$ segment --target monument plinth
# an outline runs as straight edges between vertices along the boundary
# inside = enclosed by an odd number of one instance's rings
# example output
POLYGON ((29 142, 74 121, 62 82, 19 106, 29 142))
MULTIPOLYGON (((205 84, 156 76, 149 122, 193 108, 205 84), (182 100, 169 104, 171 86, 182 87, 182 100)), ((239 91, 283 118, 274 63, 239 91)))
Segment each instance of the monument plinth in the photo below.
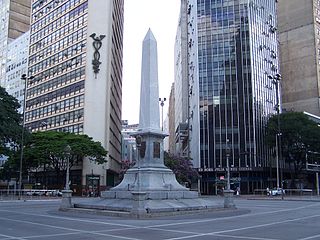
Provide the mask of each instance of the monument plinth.
POLYGON ((175 212, 206 211, 213 209, 221 208, 219 204, 211 199, 202 199, 198 197, 198 192, 191 191, 178 183, 173 172, 164 165, 163 139, 167 136, 160 128, 158 78, 157 47, 157 43, 150 29, 143 40, 141 80, 140 106, 139 127, 138 131, 133 134, 136 138, 138 151, 137 162, 133 167, 127 170, 121 183, 117 186, 109 190, 101 193, 101 198, 77 204, 74 204, 75 208, 90 209, 94 209, 106 214, 122 216, 121 214, 127 214, 134 217, 154 216, 164 214, 175 214, 175 212))
POLYGON ((157 47, 157 43, 150 29, 149 29, 143 41, 142 56, 141 83, 140 106, 139 129, 134 135, 137 140, 137 146, 138 150, 137 163, 130 169, 126 173, 122 182, 117 186, 108 191, 102 192, 101 197, 106 198, 133 199, 132 192, 146 192, 146 199, 170 199, 193 198, 198 197, 198 193, 189 190, 178 183, 173 172, 164 165, 163 139, 168 135, 160 130, 160 124, 158 78, 157 47))

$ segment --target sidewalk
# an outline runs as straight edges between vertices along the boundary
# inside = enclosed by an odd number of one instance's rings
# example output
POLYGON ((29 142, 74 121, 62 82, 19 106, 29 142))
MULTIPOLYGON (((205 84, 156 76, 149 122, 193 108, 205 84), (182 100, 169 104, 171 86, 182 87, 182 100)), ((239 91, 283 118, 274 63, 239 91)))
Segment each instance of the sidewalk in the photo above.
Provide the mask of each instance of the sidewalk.
POLYGON ((284 195, 283 198, 280 196, 274 196, 256 195, 242 195, 241 198, 249 200, 268 200, 293 201, 307 201, 316 202, 320 202, 320 196, 300 196, 288 195, 284 195))

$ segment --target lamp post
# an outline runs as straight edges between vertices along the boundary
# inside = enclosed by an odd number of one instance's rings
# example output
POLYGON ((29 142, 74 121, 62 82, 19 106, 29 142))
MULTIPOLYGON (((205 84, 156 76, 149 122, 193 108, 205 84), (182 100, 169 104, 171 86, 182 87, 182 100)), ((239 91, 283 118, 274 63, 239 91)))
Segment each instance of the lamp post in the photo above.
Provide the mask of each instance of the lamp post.
POLYGON ((19 200, 21 199, 22 183, 22 168, 24 149, 24 138, 25 120, 26 101, 27 91, 27 87, 28 81, 33 79, 35 77, 33 76, 27 76, 26 74, 22 74, 20 79, 25 81, 24 93, 23 108, 23 121, 22 125, 21 144, 21 150, 20 157, 19 176, 19 200))
POLYGON ((166 100, 166 98, 161 99, 163 98, 159 98, 159 100, 162 112, 162 132, 163 130, 163 124, 164 126, 163 117, 163 111, 164 103, 166 100))
POLYGON ((139 193, 141 189, 140 186, 140 150, 142 139, 140 135, 136 136, 136 141, 137 151, 138 149, 137 154, 137 164, 138 170, 138 174, 137 178, 138 176, 137 183, 138 187, 138 191, 139 193))
MULTIPOLYGON (((277 112, 277 125, 276 144, 276 164, 277 184, 277 188, 281 187, 280 186, 279 175, 279 163, 282 157, 281 156, 281 136, 280 117, 280 106, 279 89, 279 85, 282 78, 280 74, 276 74, 275 76, 268 75, 268 78, 271 79, 276 88, 276 100, 277 102, 275 107, 277 112)), ((281 186, 283 189, 283 181, 281 181, 281 186)))
POLYGON ((233 197, 234 191, 230 189, 230 171, 229 160, 230 154, 229 139, 227 139, 226 142, 226 156, 227 174, 227 188, 228 189, 224 190, 224 208, 235 208, 235 203, 234 205, 233 197))
POLYGON ((227 173, 227 190, 230 190, 230 167, 229 163, 230 151, 229 143, 229 139, 227 139, 226 153, 226 157, 227 173))
POLYGON ((65 190, 70 190, 69 181, 69 160, 71 151, 71 147, 68 145, 67 145, 64 150, 64 151, 66 155, 67 164, 65 165, 67 165, 66 172, 66 177, 65 190))
POLYGON ((66 174, 66 179, 65 188, 66 189, 62 190, 62 198, 60 206, 61 211, 62 210, 70 208, 73 208, 73 205, 71 201, 72 195, 72 190, 70 190, 69 181, 69 160, 71 153, 71 148, 68 144, 64 149, 64 153, 66 154, 67 165, 66 174))

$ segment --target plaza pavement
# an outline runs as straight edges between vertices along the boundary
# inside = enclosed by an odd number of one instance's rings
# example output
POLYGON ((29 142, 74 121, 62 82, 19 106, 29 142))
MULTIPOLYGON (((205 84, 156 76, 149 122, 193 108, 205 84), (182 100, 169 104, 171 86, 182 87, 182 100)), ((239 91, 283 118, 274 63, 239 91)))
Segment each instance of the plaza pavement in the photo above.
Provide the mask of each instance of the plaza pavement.
MULTIPOLYGON (((90 214, 58 211, 60 199, 35 201, 0 201, 0 240, 24 239, 73 240, 101 239, 114 240, 122 239, 133 240, 177 240, 181 239, 200 240, 236 239, 267 240, 299 240, 320 239, 320 202, 306 201, 272 201, 268 199, 248 200, 241 196, 235 200, 238 210, 209 212, 205 214, 185 215, 170 217, 163 217, 141 220, 102 216, 90 214)), ((222 201, 222 197, 216 199, 222 201)), ((82 199, 75 199, 76 202, 82 199)))

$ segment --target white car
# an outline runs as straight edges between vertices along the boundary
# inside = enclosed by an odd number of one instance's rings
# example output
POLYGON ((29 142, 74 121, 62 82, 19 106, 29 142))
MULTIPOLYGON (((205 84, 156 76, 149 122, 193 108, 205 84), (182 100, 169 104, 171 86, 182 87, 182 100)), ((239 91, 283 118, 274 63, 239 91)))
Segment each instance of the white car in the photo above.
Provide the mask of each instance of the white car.
POLYGON ((282 195, 283 194, 284 195, 285 194, 285 190, 281 188, 275 188, 270 191, 272 196, 282 195))

